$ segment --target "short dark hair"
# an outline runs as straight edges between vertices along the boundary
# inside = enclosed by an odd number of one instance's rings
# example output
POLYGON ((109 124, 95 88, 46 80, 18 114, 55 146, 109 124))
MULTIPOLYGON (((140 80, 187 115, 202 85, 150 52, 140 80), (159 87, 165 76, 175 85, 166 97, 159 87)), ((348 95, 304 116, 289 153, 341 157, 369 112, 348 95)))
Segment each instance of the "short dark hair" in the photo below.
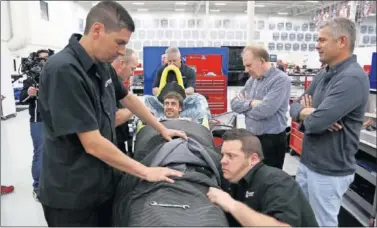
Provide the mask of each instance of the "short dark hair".
POLYGON ((241 150, 245 153, 251 155, 252 153, 256 153, 259 157, 261 159, 263 159, 263 152, 260 140, 254 135, 252 133, 245 129, 230 129, 232 130, 228 130, 223 134, 222 139, 225 141, 237 140, 241 141, 242 146, 241 150))
POLYGON ((38 56, 42 53, 46 53, 49 54, 49 51, 45 49, 41 49, 36 52, 36 53, 38 57, 40 57, 38 56))
POLYGON ((114 1, 102 1, 93 7, 92 7, 86 18, 86 23, 84 33, 86 35, 89 33, 90 29, 93 24, 98 22, 104 24, 105 30, 107 32, 119 31, 123 28, 127 29, 131 32, 135 32, 135 26, 134 22, 132 18, 128 12, 123 6, 118 3, 114 1))
POLYGON ((165 99, 177 99, 181 108, 183 108, 183 98, 179 93, 175 92, 169 92, 164 96, 163 100, 165 101, 165 99))

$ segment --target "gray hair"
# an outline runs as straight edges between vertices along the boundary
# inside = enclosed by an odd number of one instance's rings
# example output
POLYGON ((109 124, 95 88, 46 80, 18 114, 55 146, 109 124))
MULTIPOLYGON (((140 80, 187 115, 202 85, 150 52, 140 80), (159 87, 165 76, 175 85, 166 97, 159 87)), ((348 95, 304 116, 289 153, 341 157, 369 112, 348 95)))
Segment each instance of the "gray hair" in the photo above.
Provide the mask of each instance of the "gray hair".
POLYGON ((174 54, 177 54, 180 58, 181 56, 181 54, 178 48, 176 47, 170 47, 168 48, 167 48, 165 52, 166 56, 174 54))
POLYGON ((119 56, 121 60, 122 60, 127 64, 130 60, 132 56, 135 52, 133 49, 127 48, 126 47, 125 54, 124 56, 119 56))
POLYGON ((352 54, 353 52, 355 47, 356 35, 356 26, 354 22, 347 18, 341 17, 337 17, 328 20, 324 22, 325 23, 320 26, 320 29, 327 27, 331 35, 336 39, 340 38, 342 36, 346 36, 348 40, 349 44, 349 50, 352 54))

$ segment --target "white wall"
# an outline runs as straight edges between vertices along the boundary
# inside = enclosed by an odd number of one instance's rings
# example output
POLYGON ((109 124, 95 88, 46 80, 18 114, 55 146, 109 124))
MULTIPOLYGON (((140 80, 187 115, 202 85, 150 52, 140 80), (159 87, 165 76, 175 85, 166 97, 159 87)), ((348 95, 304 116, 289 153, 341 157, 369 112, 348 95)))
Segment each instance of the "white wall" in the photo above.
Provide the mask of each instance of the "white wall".
POLYGON ((30 53, 39 49, 52 49, 56 51, 63 49, 68 42, 69 37, 73 33, 80 33, 83 31, 79 29, 79 19, 85 19, 88 11, 72 1, 48 1, 49 19, 48 21, 41 18, 40 1, 26 1, 18 2, 16 7, 10 8, 14 2, 5 1, 1 1, 1 78, 1 93, 8 98, 3 102, 3 110, 4 114, 15 112, 13 92, 10 75, 19 73, 13 70, 13 60, 16 60, 16 71, 20 64, 21 57, 27 57, 30 53), (16 50, 9 50, 9 41, 15 33, 12 29, 22 26, 28 30, 23 33, 28 35, 27 42, 15 45, 23 48, 16 50))

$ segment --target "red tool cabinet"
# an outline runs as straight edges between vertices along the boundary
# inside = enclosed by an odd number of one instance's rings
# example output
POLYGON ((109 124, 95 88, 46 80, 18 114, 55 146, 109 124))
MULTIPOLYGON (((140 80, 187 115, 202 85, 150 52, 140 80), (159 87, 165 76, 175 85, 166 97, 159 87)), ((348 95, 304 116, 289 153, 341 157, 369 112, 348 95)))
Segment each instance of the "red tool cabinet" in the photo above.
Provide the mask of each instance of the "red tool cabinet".
MULTIPOLYGON (((289 143, 289 147, 295 152, 300 155, 302 154, 302 143, 304 134, 298 130, 300 124, 292 120, 291 123, 291 127, 289 143)), ((308 79, 313 77, 305 77, 304 86, 305 91, 309 86, 312 80, 310 80, 308 79)))
POLYGON ((193 54, 186 56, 186 64, 192 67, 196 70, 196 92, 201 94, 207 98, 211 114, 219 114, 227 112, 227 78, 223 75, 222 70, 222 55, 210 55, 193 54), (212 72, 214 76, 207 75, 212 72))

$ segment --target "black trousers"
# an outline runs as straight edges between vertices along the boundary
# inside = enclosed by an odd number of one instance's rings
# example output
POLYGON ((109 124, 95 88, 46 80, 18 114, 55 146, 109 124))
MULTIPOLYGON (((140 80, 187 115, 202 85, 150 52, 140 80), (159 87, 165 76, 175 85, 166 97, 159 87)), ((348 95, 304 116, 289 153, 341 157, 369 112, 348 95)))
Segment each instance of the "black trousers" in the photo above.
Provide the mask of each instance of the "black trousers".
POLYGON ((84 209, 60 209, 49 207, 45 205, 42 205, 46 221, 49 227, 108 227, 112 226, 112 212, 113 200, 108 200, 98 206, 84 209))
POLYGON ((257 136, 259 139, 261 143, 263 151, 264 157, 263 163, 269 166, 275 167, 281 169, 283 168, 284 161, 287 145, 287 136, 285 130, 284 132, 277 134, 266 134, 257 136))

